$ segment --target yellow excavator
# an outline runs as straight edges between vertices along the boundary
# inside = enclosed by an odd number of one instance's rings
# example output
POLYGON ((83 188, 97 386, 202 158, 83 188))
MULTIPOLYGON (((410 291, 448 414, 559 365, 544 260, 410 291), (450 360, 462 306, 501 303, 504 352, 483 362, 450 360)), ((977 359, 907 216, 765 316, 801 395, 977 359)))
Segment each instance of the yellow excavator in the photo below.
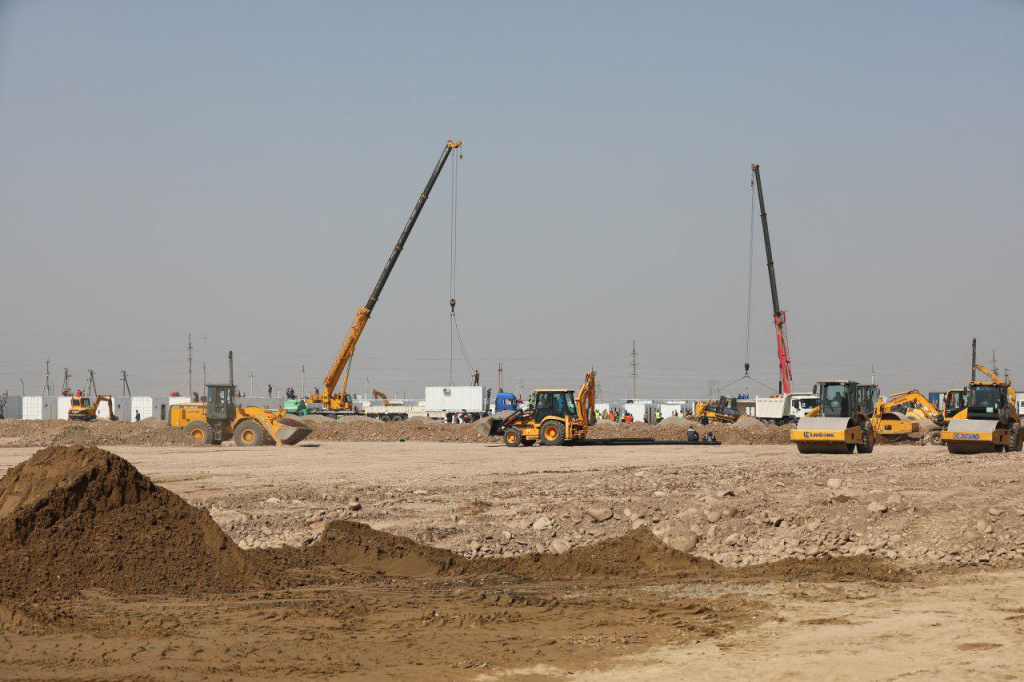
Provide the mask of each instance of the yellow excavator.
MULTIPOLYGON (((346 370, 350 365, 358 341, 369 320, 371 314, 439 175, 451 153, 462 145, 462 141, 456 142, 449 140, 445 145, 444 149, 423 191, 419 196, 412 212, 366 304, 358 309, 352 324, 333 363, 326 374, 322 389, 315 390, 304 400, 312 412, 336 417, 354 412, 351 398, 347 393, 349 374, 346 370), (336 388, 344 373, 344 380, 341 392, 335 393, 336 388)), ((454 298, 451 303, 454 307, 454 298)))
POLYGON ((538 443, 545 445, 566 445, 585 441, 590 426, 595 423, 596 373, 592 371, 587 374, 583 384, 575 395, 571 389, 540 389, 534 392, 531 402, 532 408, 518 410, 501 422, 497 430, 508 447, 529 446, 538 443))
POLYGON ((856 450, 860 453, 872 453, 876 440, 871 418, 873 408, 878 399, 878 387, 872 384, 867 385, 852 381, 821 381, 814 387, 821 404, 807 415, 801 418, 791 434, 791 440, 796 443, 800 453, 825 453, 848 454, 856 450))
POLYGON ((97 410, 101 404, 107 404, 111 420, 118 420, 114 410, 113 400, 111 395, 99 394, 92 398, 86 395, 80 396, 73 396, 71 399, 71 406, 68 413, 68 419, 74 421, 93 421, 97 419, 97 410))
POLYGON ((987 452, 1020 451, 1024 448, 1024 434, 1017 408, 1016 394, 1010 383, 983 365, 975 364, 973 368, 987 376, 989 381, 972 380, 962 391, 962 409, 951 416, 940 436, 941 442, 946 445, 949 452, 955 454, 974 454, 987 452))
POLYGON ((731 424, 746 416, 739 412, 737 398, 722 396, 718 399, 713 401, 697 401, 692 412, 692 419, 706 425, 710 423, 731 424))
MULTIPOLYGON (((921 423, 929 420, 941 427, 944 422, 944 415, 927 397, 917 390, 910 390, 890 395, 886 401, 878 400, 871 418, 873 428, 879 443, 894 443, 911 438, 913 434, 921 432, 921 423)), ((940 444, 940 435, 938 431, 932 431, 921 439, 928 444, 940 444)))

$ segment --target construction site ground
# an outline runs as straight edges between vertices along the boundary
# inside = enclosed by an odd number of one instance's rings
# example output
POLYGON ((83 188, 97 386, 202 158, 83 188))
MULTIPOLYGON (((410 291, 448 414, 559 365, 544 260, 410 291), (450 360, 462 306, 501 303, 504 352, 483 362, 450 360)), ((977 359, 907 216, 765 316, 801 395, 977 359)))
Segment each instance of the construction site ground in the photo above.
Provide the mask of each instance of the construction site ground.
MULTIPOLYGON (((1024 459, 1019 453, 953 457, 939 447, 878 447, 871 455, 798 455, 792 445, 505 447, 495 442, 310 442, 297 447, 107 446, 144 474, 210 517, 264 575, 257 585, 176 589, 167 588, 95 585, 70 595, 51 593, 54 572, 30 585, 8 584, 9 598, 0 599, 0 679, 263 678, 329 676, 439 678, 573 676, 584 679, 749 678, 777 679, 1014 678, 1024 675, 1024 459), (321 545, 332 562, 308 558, 321 545)), ((34 455, 35 447, 0 447, 0 474, 34 455)), ((190 512, 178 510, 146 539, 176 533, 190 512)), ((90 506, 90 524, 102 514, 90 506)))

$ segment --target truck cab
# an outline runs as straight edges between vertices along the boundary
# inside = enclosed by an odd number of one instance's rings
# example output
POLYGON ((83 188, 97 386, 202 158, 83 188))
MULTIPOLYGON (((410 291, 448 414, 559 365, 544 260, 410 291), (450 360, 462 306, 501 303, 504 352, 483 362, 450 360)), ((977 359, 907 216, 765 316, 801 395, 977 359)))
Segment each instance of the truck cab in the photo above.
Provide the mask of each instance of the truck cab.
POLYGON ((498 413, 506 411, 514 411, 518 409, 521 401, 512 393, 500 392, 496 394, 495 403, 495 412, 498 413))

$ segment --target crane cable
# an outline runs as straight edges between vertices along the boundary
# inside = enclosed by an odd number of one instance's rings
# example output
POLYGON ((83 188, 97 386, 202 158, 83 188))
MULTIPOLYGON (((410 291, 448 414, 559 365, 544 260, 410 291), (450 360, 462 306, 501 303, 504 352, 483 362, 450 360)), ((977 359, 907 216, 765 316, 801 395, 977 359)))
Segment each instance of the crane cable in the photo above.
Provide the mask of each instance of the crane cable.
POLYGON ((449 278, 450 336, 449 384, 454 386, 454 348, 457 339, 462 357, 471 373, 476 373, 473 365, 468 356, 458 325, 456 314, 457 265, 458 191, 459 162, 462 158, 461 148, 452 158, 451 212, 450 233, 450 274, 449 278))
POLYGON ((748 269, 748 292, 745 347, 744 370, 744 375, 738 379, 720 388, 720 392, 738 383, 744 379, 748 379, 773 391, 774 389, 749 375, 750 363, 751 335, 752 323, 752 302, 754 247, 754 239, 756 214, 754 179, 752 175, 751 180, 751 206, 749 236, 748 269))

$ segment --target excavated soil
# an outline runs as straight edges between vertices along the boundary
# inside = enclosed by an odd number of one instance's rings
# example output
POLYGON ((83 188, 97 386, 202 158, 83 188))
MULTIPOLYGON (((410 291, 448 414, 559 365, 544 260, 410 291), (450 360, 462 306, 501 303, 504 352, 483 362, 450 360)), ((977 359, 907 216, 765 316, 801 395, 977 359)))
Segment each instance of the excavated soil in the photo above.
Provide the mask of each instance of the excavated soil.
POLYGON ((117 445, 159 446, 180 445, 199 445, 181 430, 169 428, 163 420, 151 418, 137 422, 98 420, 91 422, 81 422, 61 420, 0 420, 0 444, 10 447, 42 447, 54 445, 70 445, 83 444, 112 446, 117 445))
POLYGON ((38 599, 68 596, 88 587, 129 593, 148 592, 172 593, 237 590, 252 584, 242 552, 204 511, 194 508, 176 495, 157 486, 124 459, 98 448, 51 446, 7 472, 0 482, 0 566, 0 596, 38 599))
POLYGON ((327 523, 321 537, 306 546, 241 551, 207 513, 154 483, 123 459, 99 448, 54 446, 41 450, 0 478, 0 659, 0 677, 48 676, 59 670, 62 676, 179 678, 200 675, 265 678, 327 676, 354 671, 367 676, 470 677, 482 671, 541 666, 598 666, 610 656, 723 636, 751 626, 771 607, 730 587, 750 582, 855 580, 867 585, 906 579, 903 573, 884 562, 866 557, 796 562, 735 569, 670 548, 645 528, 563 552, 488 559, 467 557, 349 521, 327 523))

